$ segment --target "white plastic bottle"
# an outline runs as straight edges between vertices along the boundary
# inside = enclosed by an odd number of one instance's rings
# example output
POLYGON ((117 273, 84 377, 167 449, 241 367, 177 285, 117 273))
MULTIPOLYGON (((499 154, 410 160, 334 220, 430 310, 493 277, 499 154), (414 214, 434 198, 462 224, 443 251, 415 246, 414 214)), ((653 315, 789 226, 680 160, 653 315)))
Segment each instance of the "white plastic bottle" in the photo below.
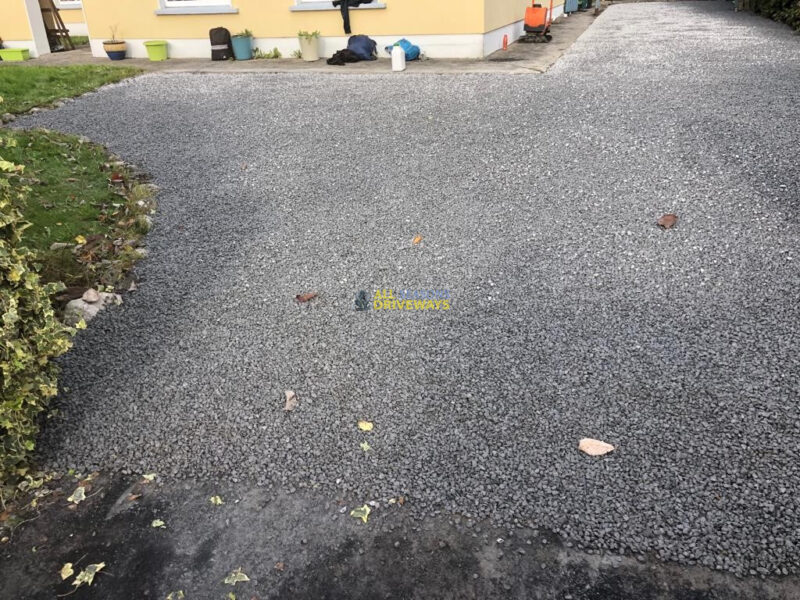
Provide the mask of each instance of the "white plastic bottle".
POLYGON ((406 57, 404 49, 400 45, 396 45, 392 47, 391 55, 392 63, 392 71, 398 72, 406 70, 406 57))

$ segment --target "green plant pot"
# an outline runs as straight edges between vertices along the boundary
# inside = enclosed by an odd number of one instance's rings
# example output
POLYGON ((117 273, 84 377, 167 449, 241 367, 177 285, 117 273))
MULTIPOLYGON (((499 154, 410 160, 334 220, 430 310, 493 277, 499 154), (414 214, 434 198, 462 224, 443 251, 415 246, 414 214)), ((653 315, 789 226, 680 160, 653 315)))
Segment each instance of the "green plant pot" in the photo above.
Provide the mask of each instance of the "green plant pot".
POLYGON ((164 61, 168 59, 167 46, 167 42, 162 40, 156 40, 152 41, 148 41, 144 42, 148 55, 150 61, 164 61))
POLYGON ((252 47, 254 38, 246 36, 233 36, 232 43, 234 55, 236 60, 251 60, 253 57, 253 51, 252 47))
POLYGON ((26 48, 9 48, 0 50, 0 57, 3 61, 14 62, 24 61, 30 59, 30 51, 26 48))

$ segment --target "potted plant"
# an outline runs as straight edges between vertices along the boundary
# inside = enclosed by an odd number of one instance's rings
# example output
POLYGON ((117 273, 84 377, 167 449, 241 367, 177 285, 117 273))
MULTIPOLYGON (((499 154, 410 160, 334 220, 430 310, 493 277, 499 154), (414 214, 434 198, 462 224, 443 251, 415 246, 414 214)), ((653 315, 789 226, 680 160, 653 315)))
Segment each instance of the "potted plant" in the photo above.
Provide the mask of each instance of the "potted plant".
POLYGON ((301 57, 304 61, 313 62, 319 60, 319 43, 320 31, 315 31, 310 33, 305 31, 298 31, 298 37, 301 57))
POLYGON ((236 60, 249 60, 253 58, 253 33, 248 29, 236 34, 232 38, 232 43, 234 56, 236 60))
POLYGON ((103 42, 103 47, 110 60, 123 60, 126 56, 126 42, 117 39, 117 34, 118 26, 110 26, 111 38, 103 42))

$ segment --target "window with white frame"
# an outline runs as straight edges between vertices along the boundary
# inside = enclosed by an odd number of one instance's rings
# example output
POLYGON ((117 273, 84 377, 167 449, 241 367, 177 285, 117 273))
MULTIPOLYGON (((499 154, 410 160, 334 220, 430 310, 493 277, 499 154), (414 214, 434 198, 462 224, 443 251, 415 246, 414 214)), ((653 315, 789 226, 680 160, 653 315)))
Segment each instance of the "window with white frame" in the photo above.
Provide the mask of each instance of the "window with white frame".
POLYGON ((56 0, 56 7, 59 9, 74 9, 81 8, 82 4, 81 0, 56 0))

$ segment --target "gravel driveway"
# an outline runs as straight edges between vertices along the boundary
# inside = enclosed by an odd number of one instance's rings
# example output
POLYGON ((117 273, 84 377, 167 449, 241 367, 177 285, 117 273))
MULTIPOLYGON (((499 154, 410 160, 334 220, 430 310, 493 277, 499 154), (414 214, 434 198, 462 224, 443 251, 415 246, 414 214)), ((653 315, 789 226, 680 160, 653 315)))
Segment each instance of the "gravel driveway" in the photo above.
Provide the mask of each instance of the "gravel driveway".
POLYGON ((60 412, 41 443, 52 467, 97 467, 258 484, 277 490, 320 489, 365 501, 406 495, 414 515, 460 513, 509 525, 519 522, 550 528, 583 549, 639 553, 743 573, 795 573, 800 562, 800 305, 800 211, 800 39, 783 26, 731 10, 729 2, 612 5, 546 75, 347 75, 150 75, 102 90, 59 109, 20 121, 90 136, 151 173, 162 190, 140 288, 94 321, 65 360, 60 412), (450 311, 355 311, 355 293, 388 289, 446 288, 452 294, 450 311), (601 438, 619 449, 604 459, 590 459, 576 450, 583 436, 601 438), (654 221, 667 211, 681 215, 676 229, 662 232, 654 221), (295 389, 301 406, 285 414, 282 393, 295 389), (310 290, 320 297, 302 306, 293 297, 310 290), (368 435, 356 429, 359 418, 376 424, 368 435))

